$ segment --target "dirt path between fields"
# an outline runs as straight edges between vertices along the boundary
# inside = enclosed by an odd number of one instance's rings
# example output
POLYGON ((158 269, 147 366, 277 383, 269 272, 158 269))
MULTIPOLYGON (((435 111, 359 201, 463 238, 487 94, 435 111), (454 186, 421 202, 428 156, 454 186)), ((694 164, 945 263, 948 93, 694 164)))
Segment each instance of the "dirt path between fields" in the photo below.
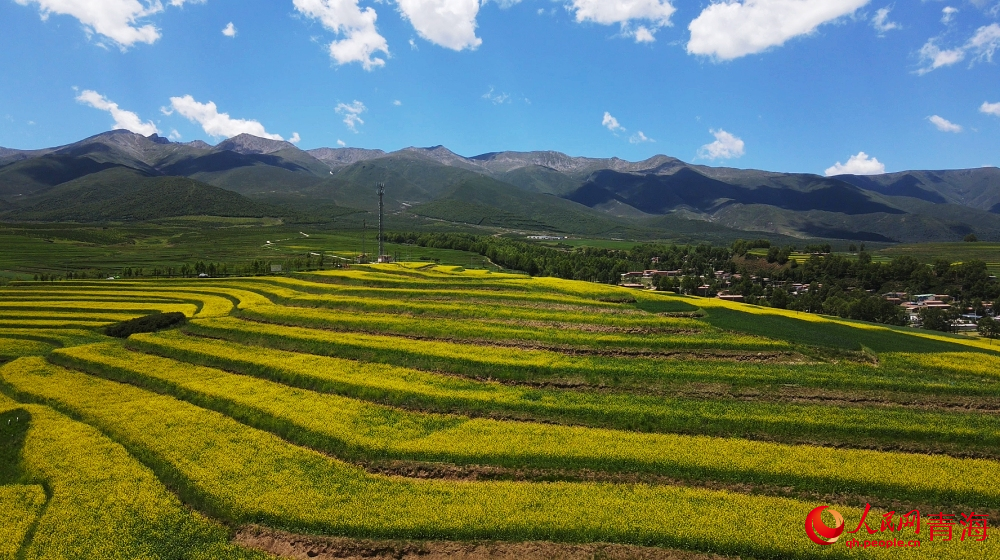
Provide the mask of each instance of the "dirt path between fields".
POLYGON ((511 543, 499 542, 405 541, 382 541, 297 535, 254 526, 240 529, 234 539, 235 543, 289 559, 342 560, 379 560, 384 559, 407 560, 439 560, 448 559, 471 560, 590 560, 596 558, 611 560, 736 560, 732 557, 657 548, 610 544, 560 544, 544 542, 511 543))

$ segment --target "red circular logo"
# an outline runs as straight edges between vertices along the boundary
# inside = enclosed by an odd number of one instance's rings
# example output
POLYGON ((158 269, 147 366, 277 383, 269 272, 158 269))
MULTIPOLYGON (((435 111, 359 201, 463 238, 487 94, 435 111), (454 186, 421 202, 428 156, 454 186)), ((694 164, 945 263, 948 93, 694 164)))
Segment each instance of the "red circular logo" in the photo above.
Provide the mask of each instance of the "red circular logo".
POLYGON ((806 534, 811 540, 817 544, 825 546, 835 544, 844 531, 845 527, 844 519, 840 513, 826 506, 821 506, 813 510, 807 515, 805 523, 806 534), (835 521, 835 526, 831 528, 825 525, 822 519, 822 512, 827 509, 835 521))

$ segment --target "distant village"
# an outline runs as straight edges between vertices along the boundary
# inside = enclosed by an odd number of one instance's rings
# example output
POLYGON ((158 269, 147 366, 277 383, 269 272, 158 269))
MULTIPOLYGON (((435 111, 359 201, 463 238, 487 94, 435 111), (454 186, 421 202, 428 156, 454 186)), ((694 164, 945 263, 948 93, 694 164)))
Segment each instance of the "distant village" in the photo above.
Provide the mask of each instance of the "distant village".
MULTIPOLYGON (((677 293, 684 292, 703 297, 714 297, 722 300, 743 303, 746 296, 731 293, 729 288, 743 280, 743 275, 720 270, 715 272, 711 279, 701 276, 695 277, 684 274, 682 270, 646 270, 621 274, 621 286, 634 289, 657 289, 659 278, 671 278, 677 281, 678 287, 687 284, 688 290, 681 287, 674 289, 677 293)), ((974 309, 966 308, 956 309, 957 302, 948 294, 908 294, 900 292, 883 293, 882 298, 905 309, 909 325, 917 328, 922 327, 921 310, 937 310, 946 311, 958 317, 950 322, 954 332, 976 332, 979 320, 985 316, 995 317, 994 302, 983 302, 979 314, 974 309)), ((809 284, 781 282, 764 277, 751 276, 750 280, 772 289, 785 289, 790 296, 798 296, 806 294, 811 288, 809 284)), ((991 276, 991 280, 996 280, 996 276, 991 276)), ((818 284, 817 288, 822 288, 822 284, 818 284)))

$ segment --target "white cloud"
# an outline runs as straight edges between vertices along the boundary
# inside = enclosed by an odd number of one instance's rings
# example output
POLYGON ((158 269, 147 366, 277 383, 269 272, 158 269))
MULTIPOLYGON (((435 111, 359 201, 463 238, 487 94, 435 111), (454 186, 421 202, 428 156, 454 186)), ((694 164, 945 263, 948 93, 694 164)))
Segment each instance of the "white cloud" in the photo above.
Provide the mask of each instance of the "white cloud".
POLYGON ((602 121, 602 126, 606 127, 609 131, 614 132, 623 132, 627 130, 623 127, 622 127, 616 118, 612 116, 609 112, 605 112, 602 121))
POLYGON ((51 14, 68 15, 76 18, 83 24, 88 33, 94 33, 105 36, 114 41, 123 49, 138 43, 152 44, 161 37, 159 30, 151 24, 139 24, 138 20, 162 11, 164 7, 158 2, 145 5, 136 0, 14 0, 18 4, 26 6, 32 3, 38 4, 43 21, 47 19, 51 14))
POLYGON ((116 104, 97 92, 90 90, 84 90, 75 98, 79 102, 88 105, 96 109, 109 112, 114 120, 113 130, 123 129, 146 136, 160 132, 152 121, 142 122, 136 113, 122 109, 116 104))
POLYGON ((965 59, 967 55, 973 55, 973 62, 992 62, 994 54, 1000 47, 1000 25, 994 23, 989 25, 978 28, 974 35, 961 47, 945 50, 938 47, 936 38, 929 39, 919 52, 922 65, 915 73, 923 75, 941 67, 953 65, 965 59))
POLYGON ((662 27, 671 25, 670 18, 676 10, 669 0, 571 0, 570 10, 573 11, 577 22, 592 22, 604 25, 620 24, 623 35, 634 38, 638 42, 655 42, 654 32, 662 27), (647 24, 633 27, 635 22, 647 22, 647 24))
POLYGON ((716 137, 716 141, 702 146, 698 153, 698 157, 702 159, 726 159, 739 158, 745 154, 745 144, 743 140, 721 129, 709 131, 716 137))
POLYGON ((686 48, 689 54, 710 56, 720 60, 729 60, 761 52, 769 48, 782 45, 787 41, 795 37, 812 33, 818 26, 852 13, 867 4, 870 0, 731 0, 712 3, 688 26, 692 36, 686 48))
POLYGON ((638 131, 637 133, 630 137, 629 142, 633 144, 638 144, 642 143, 651 142, 655 143, 656 141, 646 136, 642 131, 638 131))
POLYGON ((393 103, 394 106, 398 106, 397 107, 402 105, 402 102, 399 100, 394 100, 393 103))
POLYGON ((268 133, 260 122, 255 120, 233 119, 226 113, 219 113, 216 104, 210 101, 206 103, 199 103, 190 94, 182 97, 170 97, 171 105, 169 109, 163 107, 164 114, 169 115, 175 111, 189 120, 201 125, 205 133, 217 138, 223 137, 228 138, 244 133, 250 134, 258 137, 276 140, 284 140, 280 135, 268 133))
POLYGON ((475 33, 477 25, 476 18, 480 7, 479 0, 397 0, 400 11, 410 22, 421 37, 437 45, 454 50, 475 49, 481 45, 482 41, 475 33))
POLYGON ((293 134, 289 140, 288 141, 293 144, 298 144, 301 140, 301 138, 298 132, 293 132, 293 134))
POLYGON ((870 156, 864 152, 859 152, 857 155, 851 156, 846 164, 839 162, 825 171, 826 176, 832 176, 848 174, 857 175, 876 175, 885 173, 885 165, 881 163, 875 158, 870 156))
POLYGON ((482 98, 490 101, 496 105, 508 103, 510 102, 510 95, 507 93, 495 93, 495 89, 492 85, 489 91, 481 96, 482 98))
POLYGON ((342 140, 338 139, 337 142, 336 142, 339 147, 346 147, 346 143, 342 140))
POLYGON ((877 10, 875 15, 872 19, 872 26, 878 31, 880 36, 891 30, 901 29, 901 27, 898 23, 889 21, 889 14, 893 7, 886 7, 877 10))
POLYGON ((373 8, 368 7, 363 10, 358 7, 358 0, 293 0, 294 7, 305 16, 319 20, 326 29, 345 38, 331 42, 329 48, 331 57, 340 65, 356 62, 361 63, 364 69, 370 71, 385 64, 384 59, 373 56, 379 52, 389 55, 387 40, 377 32, 376 26, 377 14, 373 8))
POLYGON ((993 23, 992 25, 980 27, 966 45, 966 49, 974 52, 977 60, 991 62, 995 53, 1000 47, 1000 25, 993 23))
POLYGON ((935 39, 931 39, 920 49, 919 54, 923 67, 917 70, 917 74, 923 75, 941 67, 952 65, 962 61, 965 57, 965 53, 963 49, 952 49, 944 50, 937 46, 935 39))
MULTIPOLYGON (((123 50, 137 43, 153 44, 161 37, 159 30, 152 24, 142 22, 145 18, 163 11, 163 3, 159 0, 148 0, 144 2, 137 0, 14 0, 19 4, 25 6, 36 3, 40 10, 42 19, 46 21, 51 14, 66 15, 76 18, 82 23, 88 35, 93 34, 101 35, 112 40, 123 50)), ((169 0, 169 6, 182 7, 185 0, 169 0)), ((202 3, 206 0, 186 0, 194 3, 202 3)), ((99 42, 98 46, 105 46, 99 42)))
POLYGON ((638 43, 650 43, 655 42, 655 37, 653 32, 645 26, 640 26, 635 30, 634 35, 635 41, 638 43))
POLYGON ((344 116, 343 121, 351 132, 358 133, 357 125, 364 125, 364 120, 359 116, 367 110, 362 102, 356 100, 350 105, 343 103, 339 103, 336 108, 336 112, 344 116))
POLYGON ((222 30, 222 34, 227 37, 233 38, 237 35, 237 31, 233 23, 229 22, 226 27, 222 30))
POLYGON ((934 115, 927 118, 938 130, 943 132, 958 133, 962 132, 963 128, 962 126, 955 124, 937 115, 934 115))
POLYGON ((178 141, 182 139, 182 135, 175 129, 172 129, 168 136, 168 139, 172 141, 178 141))
POLYGON ((942 9, 942 17, 941 21, 945 24, 949 24, 953 21, 955 14, 959 12, 959 9, 949 6, 942 9))
POLYGON ((984 102, 980 108, 980 112, 1000 117, 1000 102, 996 103, 992 103, 984 102))

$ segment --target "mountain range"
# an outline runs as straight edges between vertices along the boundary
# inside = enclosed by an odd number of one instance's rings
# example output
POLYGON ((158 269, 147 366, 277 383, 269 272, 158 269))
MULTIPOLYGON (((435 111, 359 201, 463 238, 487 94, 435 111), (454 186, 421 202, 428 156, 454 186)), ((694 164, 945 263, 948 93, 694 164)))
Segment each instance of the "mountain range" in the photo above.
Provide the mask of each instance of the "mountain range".
POLYGON ((196 214, 228 216, 312 216, 376 210, 375 182, 386 183, 386 206, 395 220, 416 219, 426 223, 450 223, 527 232, 640 238, 779 236, 885 242, 956 241, 973 232, 981 239, 1000 239, 1000 168, 906 172, 869 176, 844 175, 833 177, 693 165, 662 154, 640 162, 567 156, 558 152, 498 152, 463 158, 444 147, 410 148, 392 152, 351 148, 300 149, 293 144, 241 134, 213 146, 201 141, 182 143, 116 129, 61 147, 38 150, 0 149, 0 221, 128 221, 196 214))

